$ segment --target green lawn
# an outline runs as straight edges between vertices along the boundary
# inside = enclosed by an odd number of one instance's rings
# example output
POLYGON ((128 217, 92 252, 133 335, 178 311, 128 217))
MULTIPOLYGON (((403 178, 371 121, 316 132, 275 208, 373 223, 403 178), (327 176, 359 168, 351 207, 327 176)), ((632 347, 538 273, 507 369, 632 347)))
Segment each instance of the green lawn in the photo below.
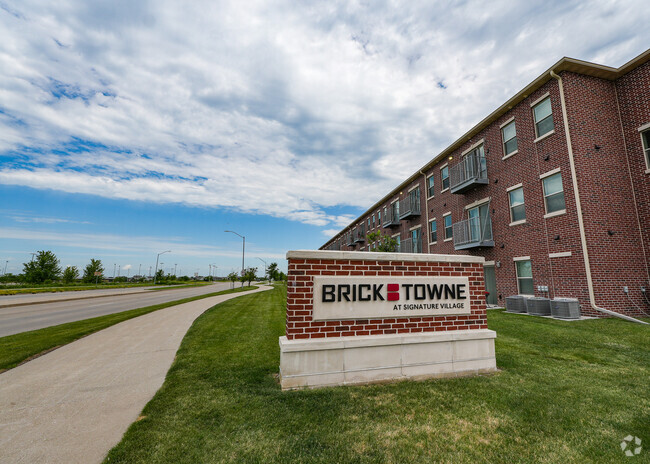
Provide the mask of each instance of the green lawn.
POLYGON ((496 344, 499 373, 480 377, 282 392, 275 378, 279 363, 278 336, 283 335, 285 294, 280 286, 273 291, 247 295, 221 304, 200 316, 186 335, 163 386, 143 411, 143 417, 129 428, 121 443, 110 452, 105 462, 178 463, 237 462, 263 463, 316 462, 320 463, 431 462, 503 463, 522 462, 650 462, 650 452, 644 449, 641 455, 627 460, 618 445, 628 433, 642 438, 647 449, 650 445, 650 332, 647 327, 618 320, 597 320, 566 322, 507 314, 495 309, 489 312, 489 326, 498 332, 496 344))
POLYGON ((222 294, 244 291, 257 287, 253 286, 211 293, 160 304, 68 323, 13 335, 0 337, 0 373, 16 366, 34 357, 120 322, 161 309, 180 304, 222 294))

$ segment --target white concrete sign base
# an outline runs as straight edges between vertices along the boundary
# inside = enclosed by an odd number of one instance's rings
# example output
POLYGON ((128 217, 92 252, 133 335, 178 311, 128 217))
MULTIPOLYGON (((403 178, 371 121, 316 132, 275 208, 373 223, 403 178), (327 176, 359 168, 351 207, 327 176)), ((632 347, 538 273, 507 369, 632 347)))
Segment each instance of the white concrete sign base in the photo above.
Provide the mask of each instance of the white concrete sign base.
POLYGON ((331 386, 363 384, 395 380, 463 376, 496 371, 494 340, 497 332, 487 329, 420 334, 377 335, 303 340, 289 340, 284 336, 279 339, 281 353, 280 372, 282 390, 331 386))

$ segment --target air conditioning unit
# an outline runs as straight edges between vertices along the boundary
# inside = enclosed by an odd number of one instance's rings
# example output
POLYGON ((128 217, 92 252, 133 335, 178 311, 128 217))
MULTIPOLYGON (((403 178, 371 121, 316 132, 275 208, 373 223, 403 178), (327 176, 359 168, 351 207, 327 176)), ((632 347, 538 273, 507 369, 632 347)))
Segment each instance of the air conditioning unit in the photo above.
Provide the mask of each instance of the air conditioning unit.
POLYGON ((506 311, 513 313, 527 313, 526 302, 526 297, 519 295, 514 295, 512 296, 506 297, 506 311))
POLYGON ((527 312, 532 315, 543 316, 551 316, 551 301, 549 298, 539 297, 531 297, 526 300, 527 304, 527 312))
POLYGON ((556 298, 551 301, 551 313, 554 318, 565 319, 580 319, 580 307, 578 299, 566 298, 556 298))

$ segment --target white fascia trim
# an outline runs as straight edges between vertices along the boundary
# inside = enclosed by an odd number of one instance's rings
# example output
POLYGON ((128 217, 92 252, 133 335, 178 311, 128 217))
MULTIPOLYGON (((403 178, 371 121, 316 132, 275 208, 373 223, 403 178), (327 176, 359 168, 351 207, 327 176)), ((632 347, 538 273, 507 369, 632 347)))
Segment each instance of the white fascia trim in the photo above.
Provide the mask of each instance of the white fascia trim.
POLYGON ((566 209, 562 209, 564 210, 559 210, 554 212, 545 214, 543 217, 545 219, 549 218, 566 214, 566 209))
POLYGON ((499 126, 500 128, 501 129, 513 121, 514 121, 515 117, 513 116, 511 117, 499 126))
POLYGON ((647 130, 645 129, 650 129, 650 123, 648 123, 641 126, 637 129, 640 132, 647 130))
POLYGON ((506 192, 509 192, 516 189, 523 187, 523 183, 519 183, 519 184, 514 185, 506 189, 506 192))
POLYGON ((503 160, 507 159, 517 154, 519 150, 518 149, 502 157, 502 161, 503 160))
POLYGON ((474 202, 470 204, 465 206, 464 209, 467 210, 478 206, 488 202, 491 200, 491 197, 487 197, 482 199, 481 199, 474 202))
POLYGON ((350 251, 303 250, 287 251, 286 259, 327 259, 385 261, 408 261, 427 262, 436 261, 443 262, 476 263, 484 264, 485 258, 478 256, 434 254, 412 253, 359 252, 350 251))
POLYGON ((545 99, 550 96, 550 91, 547 91, 546 93, 541 96, 536 100, 530 104, 530 106, 531 108, 535 106, 539 103, 545 99))
POLYGON ((569 257, 572 256, 572 252, 570 251, 566 252, 549 253, 549 258, 569 257))
POLYGON ((513 261, 526 261, 531 259, 530 256, 523 256, 519 257, 513 257, 513 261))
POLYGON ((470 152, 479 146, 483 144, 484 144, 485 139, 483 138, 478 141, 470 146, 470 147, 461 153, 461 157, 470 152))
POLYGON ((533 143, 536 143, 550 136, 555 134, 555 129, 552 129, 552 130, 539 137, 534 140, 533 139, 533 143))
POLYGON ((541 179, 548 177, 559 172, 561 172, 561 168, 559 167, 552 170, 542 174, 538 177, 541 179))

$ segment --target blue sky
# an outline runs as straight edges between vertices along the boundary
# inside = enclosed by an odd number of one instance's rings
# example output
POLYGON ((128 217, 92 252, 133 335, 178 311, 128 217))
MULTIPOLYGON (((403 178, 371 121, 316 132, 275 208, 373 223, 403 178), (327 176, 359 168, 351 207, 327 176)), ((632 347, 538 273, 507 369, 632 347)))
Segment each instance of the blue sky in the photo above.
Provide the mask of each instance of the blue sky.
POLYGON ((149 270, 158 251, 173 250, 162 259, 169 270, 175 263, 183 274, 208 274, 208 264, 216 264, 221 274, 240 269, 241 239, 223 231, 230 228, 247 237, 247 266, 263 266, 258 257, 286 268, 284 256, 288 249, 318 248, 326 239, 564 55, 617 67, 645 50, 650 42, 649 13, 641 1, 549 2, 481 2, 276 2, 64 1, 0 2, 0 269, 18 273, 33 251, 52 249, 65 265, 83 266, 92 258, 102 258, 109 276, 116 264, 123 274, 149 270))

